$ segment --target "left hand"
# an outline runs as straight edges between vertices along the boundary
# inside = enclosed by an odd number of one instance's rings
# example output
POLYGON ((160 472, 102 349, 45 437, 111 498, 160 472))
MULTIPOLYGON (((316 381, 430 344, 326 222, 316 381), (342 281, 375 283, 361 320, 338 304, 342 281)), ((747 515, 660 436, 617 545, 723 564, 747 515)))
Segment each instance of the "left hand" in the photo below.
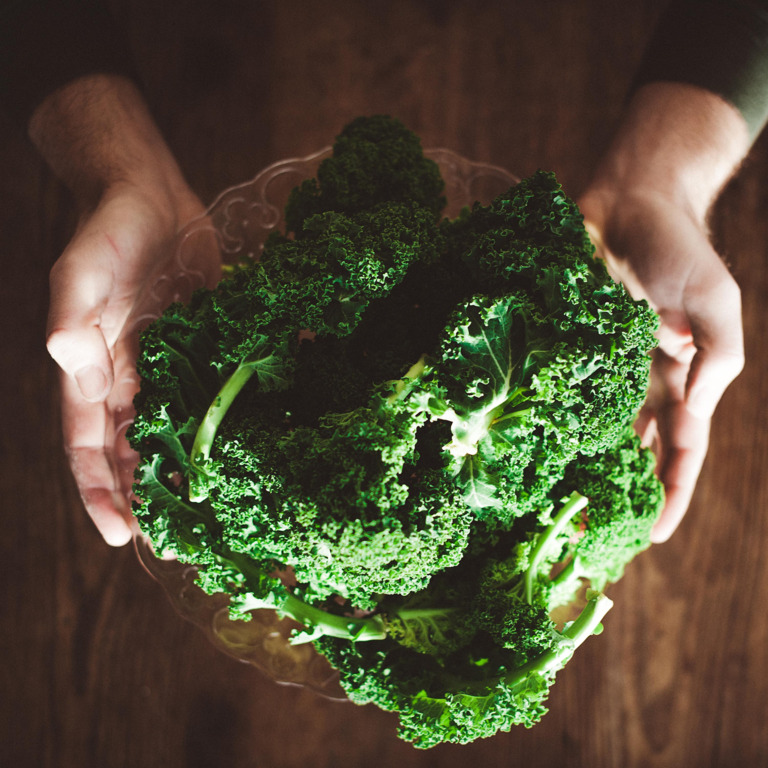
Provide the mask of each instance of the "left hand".
POLYGON ((94 211, 83 218, 77 232, 51 271, 51 299, 48 324, 47 348, 61 367, 62 413, 65 449, 86 509, 107 543, 120 546, 132 537, 130 497, 136 459, 123 436, 132 416, 132 399, 138 387, 135 365, 138 325, 159 313, 164 306, 204 284, 214 285, 218 275, 218 252, 200 253, 200 264, 179 266, 171 249, 181 220, 202 214, 202 205, 190 196, 173 216, 153 198, 150 190, 123 184, 106 192, 94 211))
POLYGON ((76 79, 45 98, 30 120, 30 137, 53 170, 68 185, 83 213, 76 233, 52 268, 47 347, 62 370, 62 412, 65 448, 85 507, 105 540, 112 545, 126 544, 133 534, 130 498, 135 460, 123 435, 132 417, 132 398, 138 386, 135 364, 139 326, 155 316, 171 301, 188 296, 193 288, 217 283, 221 257, 213 239, 204 237, 185 250, 186 264, 177 263, 173 249, 179 227, 203 213, 203 206, 188 187, 137 86, 125 77, 95 74, 76 79))

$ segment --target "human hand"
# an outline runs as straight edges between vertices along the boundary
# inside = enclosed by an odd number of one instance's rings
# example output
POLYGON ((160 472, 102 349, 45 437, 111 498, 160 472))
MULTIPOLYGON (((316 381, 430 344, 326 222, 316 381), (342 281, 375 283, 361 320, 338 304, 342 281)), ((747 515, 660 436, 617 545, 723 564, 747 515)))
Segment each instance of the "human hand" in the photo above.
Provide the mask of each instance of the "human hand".
MULTIPOLYGON (((51 290, 47 343, 49 351, 61 368, 62 418, 65 447, 84 505, 104 539, 111 545, 125 544, 131 537, 130 495, 136 459, 123 435, 132 417, 132 400, 139 383, 135 371, 137 325, 183 294, 203 284, 214 285, 218 271, 216 253, 200 254, 200 263, 181 266, 173 260, 172 245, 181 217, 160 216, 157 206, 145 189, 122 188, 109 190, 95 210, 84 218, 77 232, 51 271, 51 290)), ((203 207, 188 201, 186 216, 199 215, 203 207)))
POLYGON ((651 538, 656 542, 666 541, 678 526, 689 505, 707 451, 712 414, 723 393, 742 368, 744 359, 739 288, 710 242, 705 219, 714 198, 746 150, 746 129, 733 109, 707 92, 672 84, 660 84, 641 91, 580 205, 599 255, 605 259, 615 279, 622 281, 635 298, 646 299, 660 315, 659 345, 653 356, 649 393, 635 425, 646 443, 654 447, 667 498, 664 509, 651 538), (686 139, 688 129, 694 138, 686 139))
MULTIPOLYGON (((135 364, 138 328, 170 303, 204 284, 213 286, 219 277, 219 256, 216 247, 202 247, 193 252, 192 262, 178 264, 172 246, 180 226, 203 213, 203 207, 184 182, 142 106, 138 93, 130 84, 98 81, 96 102, 113 109, 113 115, 94 135, 96 142, 87 145, 83 140, 92 126, 63 124, 55 120, 79 101, 70 92, 68 100, 47 106, 51 112, 34 117, 30 132, 51 166, 70 184, 84 212, 74 236, 51 270, 47 347, 61 368, 62 416, 65 450, 86 509, 106 542, 119 547, 132 537, 130 496, 136 459, 123 435, 132 417, 132 398, 138 386, 135 364)), ((88 119, 82 111, 76 120, 88 119)))
POLYGON ((617 200, 609 207, 590 197, 582 203, 599 256, 605 258, 614 277, 624 283, 633 297, 647 300, 660 315, 659 345, 653 356, 649 391, 635 426, 646 444, 655 446, 659 463, 659 474, 665 488, 666 501, 663 513, 653 532, 653 541, 660 542, 670 537, 688 508, 707 451, 711 417, 722 394, 743 367, 743 345, 739 289, 699 223, 683 211, 670 206, 668 200, 617 200))

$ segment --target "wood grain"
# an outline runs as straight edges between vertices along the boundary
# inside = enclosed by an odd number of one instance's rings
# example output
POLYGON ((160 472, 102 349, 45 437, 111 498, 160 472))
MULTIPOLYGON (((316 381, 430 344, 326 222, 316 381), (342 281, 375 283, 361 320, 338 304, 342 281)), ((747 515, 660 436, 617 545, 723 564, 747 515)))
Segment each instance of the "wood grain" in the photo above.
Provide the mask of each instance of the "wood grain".
MULTIPOLYGON (((310 693, 278 686, 213 649, 197 630, 174 614, 161 590, 143 572, 130 548, 115 551, 104 545, 84 515, 60 447, 56 373, 43 348, 48 269, 72 233, 76 217, 68 195, 43 167, 22 135, 0 122, 0 248, 3 262, 1 358, 0 499, 3 509, 0 568, 5 589, 0 643, 0 765, 36 768, 299 768, 503 766, 512 765, 599 768, 719 768, 768 766, 768 569, 764 555, 768 541, 768 268, 768 140, 758 141, 745 168, 722 196, 713 224, 715 236, 743 289, 748 364, 717 411, 709 456, 690 512, 674 539, 641 555, 611 594, 616 603, 603 634, 586 644, 559 678, 542 724, 463 747, 442 747, 422 753, 396 739, 394 718, 373 708, 328 702, 310 693)), ((571 194, 578 194, 612 129, 662 0, 568 2, 437 0, 309 2, 115 0, 113 9, 127 30, 153 111, 192 186, 205 201, 281 157, 305 154, 330 142, 348 118, 381 111, 399 116, 431 146, 444 145, 477 160, 493 161, 522 176, 540 167, 555 170, 571 194)))

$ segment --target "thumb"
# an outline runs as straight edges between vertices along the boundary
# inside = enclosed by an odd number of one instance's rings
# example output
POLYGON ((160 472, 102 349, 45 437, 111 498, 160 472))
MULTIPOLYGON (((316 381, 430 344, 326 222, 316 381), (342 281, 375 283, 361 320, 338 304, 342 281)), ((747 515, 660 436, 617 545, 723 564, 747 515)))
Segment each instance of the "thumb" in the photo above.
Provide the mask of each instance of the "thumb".
POLYGON ((46 344, 50 354, 64 372, 73 378, 82 397, 88 402, 99 402, 104 400, 112 389, 113 381, 113 371, 111 358, 101 331, 95 326, 72 327, 68 328, 59 326, 49 333, 46 344))

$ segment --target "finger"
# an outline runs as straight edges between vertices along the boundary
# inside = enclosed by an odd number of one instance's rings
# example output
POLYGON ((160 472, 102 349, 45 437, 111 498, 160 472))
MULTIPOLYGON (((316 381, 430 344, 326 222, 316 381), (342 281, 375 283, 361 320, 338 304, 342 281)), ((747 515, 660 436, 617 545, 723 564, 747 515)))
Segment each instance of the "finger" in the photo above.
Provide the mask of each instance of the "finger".
POLYGON ((105 398, 113 384, 113 369, 108 347, 100 326, 101 315, 113 286, 112 275, 104 264, 95 239, 87 234, 76 237, 51 271, 50 291, 51 295, 48 322, 47 345, 50 354, 58 364, 76 383, 83 398, 89 402, 99 402, 105 398), (83 263, 87 263, 87 269, 83 269, 83 263))
POLYGON ((131 523, 130 507, 127 500, 122 494, 108 491, 102 488, 87 488, 82 491, 81 495, 85 508, 105 542, 109 545, 115 547, 123 546, 132 540, 133 534, 131 523))
POLYGON ((113 463, 113 452, 107 437, 110 431, 108 410, 104 403, 89 403, 82 398, 76 384, 72 378, 62 375, 62 417, 65 447, 68 455, 72 472, 86 510, 106 542, 113 546, 121 546, 131 539, 131 514, 129 502, 116 478, 113 463))
POLYGON ((113 447, 113 469, 117 484, 126 500, 131 498, 135 469, 138 463, 138 455, 131 448, 126 438, 126 433, 134 417, 133 399, 139 388, 139 378, 135 368, 137 340, 130 334, 119 340, 115 350, 115 383, 107 401, 110 414, 112 433, 111 443, 113 447))
POLYGON ((665 504, 660 517, 653 529, 651 539, 655 543, 660 543, 669 539, 681 522, 689 506, 707 451, 709 438, 710 420, 697 417, 688 410, 684 403, 679 401, 672 404, 659 416, 660 465, 659 477, 665 488, 665 504))
POLYGON ((648 405, 644 405, 639 412, 634 424, 634 428, 636 433, 639 437, 643 447, 652 447, 656 441, 657 425, 655 410, 648 405))
POLYGON ((692 283, 686 297, 686 306, 696 351, 691 364, 686 386, 686 404, 692 413, 701 418, 711 418, 716 406, 726 389, 742 370, 744 363, 744 348, 740 290, 723 264, 718 260, 692 283))
POLYGON ((46 344, 49 352, 58 365, 72 378, 78 388, 81 397, 88 402, 97 403, 103 401, 113 386, 113 375, 110 355, 103 337, 97 328, 84 328, 77 330, 59 328, 48 336, 46 344))

